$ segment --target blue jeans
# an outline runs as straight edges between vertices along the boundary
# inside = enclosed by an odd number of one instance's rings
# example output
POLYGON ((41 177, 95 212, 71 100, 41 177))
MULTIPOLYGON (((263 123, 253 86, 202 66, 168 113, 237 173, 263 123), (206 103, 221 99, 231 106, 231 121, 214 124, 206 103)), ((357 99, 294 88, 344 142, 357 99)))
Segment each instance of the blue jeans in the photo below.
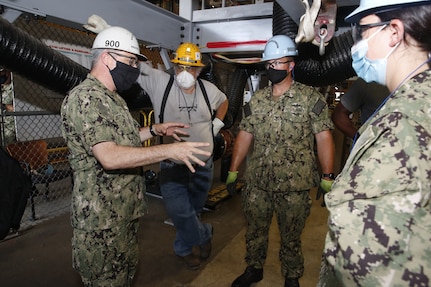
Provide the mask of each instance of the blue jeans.
POLYGON ((210 224, 205 224, 200 221, 200 215, 206 202, 208 194, 212 185, 213 175, 213 161, 211 157, 204 167, 199 166, 195 166, 196 173, 191 173, 186 165, 181 165, 164 161, 160 163, 160 172, 159 177, 160 187, 166 210, 176 229, 176 237, 174 243, 174 250, 177 255, 184 256, 191 254, 193 246, 198 246, 206 243, 212 238, 212 228, 210 224))

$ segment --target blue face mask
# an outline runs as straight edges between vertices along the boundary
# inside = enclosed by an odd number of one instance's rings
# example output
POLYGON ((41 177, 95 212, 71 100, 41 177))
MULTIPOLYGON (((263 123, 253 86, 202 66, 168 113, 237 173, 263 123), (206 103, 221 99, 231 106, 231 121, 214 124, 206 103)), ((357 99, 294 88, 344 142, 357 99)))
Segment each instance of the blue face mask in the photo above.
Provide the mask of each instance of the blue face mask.
POLYGON ((384 28, 388 25, 384 25, 367 39, 363 39, 357 43, 351 48, 352 62, 352 66, 358 76, 359 77, 363 78, 366 82, 370 82, 374 81, 382 85, 386 85, 386 75, 387 59, 394 50, 398 47, 399 43, 382 59, 371 60, 366 57, 366 54, 368 50, 368 41, 384 28))

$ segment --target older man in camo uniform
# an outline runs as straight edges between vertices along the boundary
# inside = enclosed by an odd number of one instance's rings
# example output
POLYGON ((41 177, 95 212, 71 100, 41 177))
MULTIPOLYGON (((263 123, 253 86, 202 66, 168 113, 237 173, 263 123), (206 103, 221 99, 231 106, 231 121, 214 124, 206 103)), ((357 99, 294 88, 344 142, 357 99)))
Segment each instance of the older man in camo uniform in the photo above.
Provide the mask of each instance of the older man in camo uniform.
POLYGON ((141 166, 170 158, 182 161, 194 172, 192 163, 205 164, 195 156, 199 155, 210 156, 209 152, 202 151, 199 147, 207 147, 209 143, 184 142, 160 146, 143 147, 141 143, 153 136, 169 135, 179 139, 177 133, 182 135, 187 133, 175 129, 188 126, 178 123, 167 123, 141 128, 131 115, 125 102, 118 93, 131 87, 139 75, 139 59, 146 59, 140 53, 137 38, 126 29, 119 27, 109 27, 99 33, 93 44, 93 59, 92 68, 87 78, 66 96, 61 109, 62 123, 62 132, 70 151, 70 164, 74 173, 71 219, 73 230, 72 246, 73 266, 79 273, 85 286, 130 286, 139 260, 137 234, 139 217, 144 214, 146 207, 144 196, 145 189, 141 166))
POLYGON ((267 42, 262 60, 266 61, 267 75, 272 85, 256 92, 244 110, 244 117, 240 125, 240 130, 236 138, 227 183, 229 189, 235 183, 239 166, 246 156, 253 139, 255 148, 248 161, 245 176, 245 188, 242 193, 242 202, 247 223, 246 240, 247 253, 245 259, 248 266, 243 274, 233 281, 232 287, 246 287, 263 279, 263 269, 268 249, 268 232, 275 211, 282 240, 279 254, 286 287, 297 287, 304 270, 304 259, 302 254, 300 237, 310 211, 311 203, 308 191, 318 184, 319 180, 314 152, 314 139, 317 144, 317 150, 323 173, 320 185, 328 191, 332 182, 333 174, 334 145, 331 132, 333 125, 329 117, 327 105, 321 94, 314 88, 295 82, 291 76, 297 51, 293 42, 288 36, 276 35, 267 42))

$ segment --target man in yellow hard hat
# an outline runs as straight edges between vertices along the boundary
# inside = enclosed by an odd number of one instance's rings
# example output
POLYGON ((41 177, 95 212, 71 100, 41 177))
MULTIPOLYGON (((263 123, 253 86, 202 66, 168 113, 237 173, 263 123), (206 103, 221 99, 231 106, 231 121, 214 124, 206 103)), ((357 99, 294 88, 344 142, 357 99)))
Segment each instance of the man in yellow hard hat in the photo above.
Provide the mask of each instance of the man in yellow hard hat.
MULTIPOLYGON (((189 125, 188 136, 180 136, 182 141, 200 141, 212 143, 204 150, 213 153, 213 138, 220 130, 224 126, 223 121, 228 108, 228 101, 224 93, 213 84, 198 77, 204 66, 199 48, 194 43, 183 43, 177 49, 173 59, 175 75, 171 75, 163 71, 152 68, 148 65, 141 65, 142 76, 138 79, 138 83, 150 96, 154 110, 155 119, 157 123, 168 121, 184 122, 189 125)), ((204 207, 213 180, 213 156, 200 156, 199 159, 205 162, 205 166, 196 166, 196 173, 192 174, 183 163, 171 158, 160 163, 160 187, 167 213, 171 219, 176 229, 176 237, 174 241, 174 253, 185 261, 187 268, 192 269, 198 269, 202 260, 207 259, 210 255, 211 250, 212 228, 211 224, 201 222, 200 215, 204 207), (192 254, 193 246, 198 246, 199 254, 192 254)), ((163 139, 164 144, 170 139, 163 139)))

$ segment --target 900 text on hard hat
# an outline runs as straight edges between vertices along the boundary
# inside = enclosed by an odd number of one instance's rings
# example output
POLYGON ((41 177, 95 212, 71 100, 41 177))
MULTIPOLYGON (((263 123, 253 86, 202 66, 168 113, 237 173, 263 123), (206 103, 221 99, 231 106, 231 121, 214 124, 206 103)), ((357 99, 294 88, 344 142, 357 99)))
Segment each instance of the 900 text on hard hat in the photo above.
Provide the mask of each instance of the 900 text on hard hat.
POLYGON ((118 48, 120 46, 120 42, 118 41, 110 40, 106 40, 105 43, 105 47, 113 47, 118 48))

